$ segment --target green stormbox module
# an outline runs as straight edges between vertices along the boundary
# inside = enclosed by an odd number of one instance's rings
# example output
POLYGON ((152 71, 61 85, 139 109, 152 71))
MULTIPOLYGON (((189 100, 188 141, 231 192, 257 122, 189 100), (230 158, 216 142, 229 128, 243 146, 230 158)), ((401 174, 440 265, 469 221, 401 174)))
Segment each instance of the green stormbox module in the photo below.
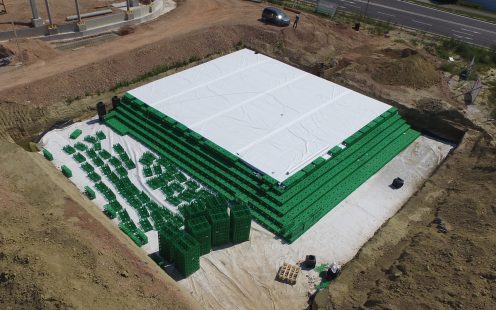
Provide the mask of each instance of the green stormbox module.
MULTIPOLYGON (((145 176, 149 185, 162 191, 169 203, 180 208, 202 200, 190 180, 184 176, 183 172, 225 200, 239 202, 231 210, 229 233, 232 242, 241 242, 246 239, 248 215, 267 229, 290 242, 294 241, 414 141, 420 134, 411 128, 393 107, 260 54, 244 49, 206 63, 189 69, 130 91, 123 96, 119 105, 105 116, 105 123, 120 135, 128 135, 140 142, 153 152, 143 154, 139 162, 146 167, 145 176), (222 101, 211 95, 213 89, 221 93, 242 94, 242 99, 235 96, 224 96, 222 101), (175 76, 190 83, 181 84, 180 89, 172 85, 175 76), (195 94, 211 94, 200 98, 188 97, 193 90, 195 94), (156 167, 158 162, 166 162, 165 171, 156 167), (294 79, 283 79, 289 73, 294 79), (201 75, 208 71, 208 80, 201 75), (237 208, 247 209, 238 214, 237 208), (231 66, 235 58, 237 65, 231 66)), ((225 215, 215 215, 204 213, 211 226, 212 246, 226 241, 225 215)))

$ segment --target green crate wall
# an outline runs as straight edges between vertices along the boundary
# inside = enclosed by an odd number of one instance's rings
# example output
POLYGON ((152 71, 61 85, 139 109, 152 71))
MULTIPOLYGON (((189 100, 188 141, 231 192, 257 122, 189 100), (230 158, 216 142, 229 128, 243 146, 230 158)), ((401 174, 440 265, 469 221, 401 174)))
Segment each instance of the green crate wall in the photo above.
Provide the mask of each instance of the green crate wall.
MULTIPOLYGON (((419 133, 411 129, 401 117, 395 108, 391 108, 342 142, 348 146, 340 151, 335 148, 330 150, 331 158, 318 158, 280 184, 269 175, 261 175, 236 157, 207 139, 192 131, 176 121, 135 98, 127 93, 121 100, 121 105, 107 114, 105 121, 107 125, 122 135, 128 134, 145 145, 152 151, 168 162, 228 200, 237 199, 249 204, 254 218, 263 226, 290 242, 294 241, 313 225, 417 138, 419 133)), ((168 202, 178 205, 183 202, 175 197, 168 202)))
POLYGON ((249 208, 246 203, 241 203, 232 206, 230 210, 230 238, 231 242, 236 243, 240 243, 249 240, 251 225, 251 213, 249 208))
POLYGON ((208 211, 207 218, 211 226, 212 234, 212 246, 220 246, 226 244, 230 241, 230 219, 226 209, 224 208, 215 208, 208 211))
POLYGON ((173 245, 174 257, 174 264, 178 270, 183 276, 187 277, 199 270, 200 266, 199 257, 200 259, 200 243, 194 238, 186 232, 182 232, 176 239, 173 245))
POLYGON ((159 252, 161 256, 165 259, 170 262, 174 262, 174 246, 175 240, 180 236, 180 231, 176 228, 172 226, 168 225, 158 230, 159 248, 159 252))
POLYGON ((211 234, 211 227, 207 219, 203 216, 199 216, 186 221, 185 224, 186 231, 198 241, 200 245, 200 254, 203 255, 208 254, 211 250, 212 245, 211 234))

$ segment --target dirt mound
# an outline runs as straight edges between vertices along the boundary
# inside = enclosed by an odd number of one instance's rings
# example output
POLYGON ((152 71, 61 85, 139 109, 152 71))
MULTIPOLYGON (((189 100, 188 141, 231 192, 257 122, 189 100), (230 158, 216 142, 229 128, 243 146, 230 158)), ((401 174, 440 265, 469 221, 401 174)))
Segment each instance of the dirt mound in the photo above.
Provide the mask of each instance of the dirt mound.
POLYGON ((11 50, 6 47, 2 45, 0 45, 0 58, 3 58, 12 56, 14 54, 11 50))
POLYGON ((496 304, 495 293, 496 267, 495 262, 496 210, 494 204, 496 193, 496 149, 486 140, 470 132, 464 143, 451 155, 419 193, 412 197, 397 215, 382 228, 361 251, 357 258, 346 266, 339 278, 331 284, 328 291, 323 291, 315 299, 314 309, 365 309, 495 309, 496 304), (414 224, 410 220, 414 218, 422 219, 414 224), (391 235, 402 236, 396 239, 391 235))
POLYGON ((398 49, 387 48, 381 51, 387 56, 393 58, 405 58, 414 55, 415 55, 419 53, 415 50, 410 48, 398 49))
POLYGON ((61 175, 38 155, 34 156, 13 144, 0 140, 0 196, 2 200, 0 211, 0 309, 122 309, 126 308, 141 309, 195 309, 194 305, 188 298, 188 294, 178 289, 173 281, 161 270, 138 248, 122 235, 112 223, 88 201, 86 201, 72 184, 60 182, 61 175))
POLYGON ((435 66, 426 59, 420 54, 415 54, 401 58, 392 62, 385 63, 370 71, 372 72, 371 76, 376 82, 387 85, 404 86, 418 89, 421 88, 426 88, 438 83, 441 77, 435 66))

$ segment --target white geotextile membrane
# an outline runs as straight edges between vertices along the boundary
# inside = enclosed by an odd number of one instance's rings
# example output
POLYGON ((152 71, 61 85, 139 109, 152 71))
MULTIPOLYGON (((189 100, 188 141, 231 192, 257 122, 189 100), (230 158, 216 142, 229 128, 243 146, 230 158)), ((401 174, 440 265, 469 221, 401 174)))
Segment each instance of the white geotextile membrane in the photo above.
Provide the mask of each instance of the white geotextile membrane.
MULTIPOLYGON (((254 222, 252 226, 250 241, 236 245, 227 245, 201 257, 200 262, 201 269, 188 278, 178 281, 206 309, 303 309, 306 305, 308 294, 314 287, 314 279, 318 279, 316 272, 303 270, 294 286, 275 281, 276 273, 283 262, 296 263, 310 253, 317 256, 317 264, 336 262, 343 264, 351 260, 363 245, 418 189, 447 155, 453 146, 421 136, 320 220, 292 244, 286 244, 273 234, 254 222), (401 189, 393 190, 388 186, 396 176, 405 179, 405 184, 401 189)), ((93 135, 101 129, 107 136, 101 147, 110 151, 113 144, 119 142, 139 168, 128 175, 135 185, 142 188, 154 199, 164 205, 164 198, 162 192, 151 190, 146 184, 138 160, 147 148, 135 140, 127 136, 122 137, 93 119, 86 122, 77 123, 60 130, 53 130, 44 136, 40 144, 48 149, 54 156, 53 164, 58 168, 65 163, 72 171, 74 176, 70 179, 82 192, 85 185, 94 186, 73 158, 62 151, 62 146, 76 142, 68 137, 75 128, 83 129, 83 133, 76 141, 82 141, 87 134, 93 135)), ((156 231, 146 233, 150 242, 142 248, 148 253, 159 251, 156 231)), ((106 184, 117 194, 119 202, 125 207, 133 220, 137 223, 138 215, 117 193, 108 180, 104 178, 106 184)), ((103 196, 96 191, 97 197, 93 202, 102 210, 105 203, 103 196)), ((174 276, 176 271, 168 266, 167 270, 174 276)), ((175 207, 166 205, 173 211, 177 211, 175 207)))
POLYGON ((406 149, 350 195, 293 243, 288 245, 259 225, 252 221, 251 240, 242 244, 214 251, 201 257, 200 263, 201 269, 190 277, 180 281, 206 309, 307 309, 308 292, 313 292, 320 279, 317 272, 302 270, 294 286, 278 282, 275 278, 279 267, 285 262, 294 264, 311 254, 316 255, 317 265, 335 263, 344 264, 352 259, 359 250, 389 218, 393 216, 420 187, 451 150, 452 146, 421 136, 406 149), (394 190, 389 187, 395 177, 402 177, 406 182, 401 189, 394 190))
POLYGON ((356 132, 375 118, 389 109, 388 105, 268 57, 246 49, 227 55, 129 91, 130 94, 202 135, 228 151, 238 156, 250 165, 281 182, 356 132))
MULTIPOLYGON (((163 193, 159 190, 153 190, 146 183, 146 179, 143 173, 143 166, 139 164, 139 160, 144 152, 149 151, 145 146, 128 136, 120 136, 108 127, 99 123, 97 117, 83 122, 79 122, 65 128, 53 130, 47 133, 40 141, 40 145, 52 153, 54 159, 52 162, 59 170, 62 165, 65 165, 71 170, 73 175, 70 179, 83 193, 85 186, 89 186, 96 192, 96 197, 93 201, 103 212, 103 206, 108 203, 103 196, 94 186, 94 182, 87 178, 86 173, 80 168, 80 164, 75 161, 72 156, 65 153, 62 149, 65 145, 69 145, 73 146, 77 142, 85 143, 89 148, 92 144, 82 141, 86 135, 90 135, 95 136, 97 131, 101 131, 105 133, 107 139, 101 140, 102 149, 109 151, 112 155, 117 157, 117 153, 112 148, 113 144, 120 143, 133 162, 136 164, 136 168, 128 171, 128 177, 139 189, 147 193, 149 197, 173 212, 178 212, 176 207, 167 203, 163 193), (82 134, 75 140, 70 139, 69 135, 76 129, 82 129, 82 134)), ((102 177, 102 181, 116 194, 118 202, 126 209, 129 215, 138 227, 139 216, 136 210, 129 205, 123 197, 119 195, 117 190, 109 180, 96 165, 93 164, 85 152, 81 152, 92 165, 97 173, 102 177)), ((153 253, 158 251, 158 236, 155 230, 146 233, 150 242, 142 247, 148 254, 153 253)), ((113 220, 117 225, 119 223, 117 218, 113 220)))

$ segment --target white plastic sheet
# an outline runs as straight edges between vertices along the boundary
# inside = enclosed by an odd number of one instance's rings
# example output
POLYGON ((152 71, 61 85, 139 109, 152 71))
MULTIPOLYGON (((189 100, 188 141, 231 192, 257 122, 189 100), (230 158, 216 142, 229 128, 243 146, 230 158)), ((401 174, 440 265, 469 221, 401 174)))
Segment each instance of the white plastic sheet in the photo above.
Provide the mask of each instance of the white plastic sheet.
POLYGON ((243 49, 192 68, 150 83, 130 91, 133 96, 180 122, 232 153, 238 156, 252 166, 281 182, 356 132, 372 120, 390 108, 388 105, 268 57, 247 49, 243 49))
POLYGON ((252 224, 251 240, 242 244, 214 251, 201 257, 201 269, 190 277, 180 281, 206 309, 305 309, 309 293, 315 290, 315 279, 320 279, 315 271, 302 271, 295 286, 274 281, 279 267, 285 262, 295 264, 309 254, 316 255, 317 264, 329 264, 335 261, 342 265, 351 260, 359 250, 389 218, 393 216, 420 187, 451 150, 451 146, 422 136, 413 143, 326 215, 292 244, 286 244, 256 223, 252 224), (402 177, 406 184, 400 189, 394 190, 389 187, 395 177, 402 177))

